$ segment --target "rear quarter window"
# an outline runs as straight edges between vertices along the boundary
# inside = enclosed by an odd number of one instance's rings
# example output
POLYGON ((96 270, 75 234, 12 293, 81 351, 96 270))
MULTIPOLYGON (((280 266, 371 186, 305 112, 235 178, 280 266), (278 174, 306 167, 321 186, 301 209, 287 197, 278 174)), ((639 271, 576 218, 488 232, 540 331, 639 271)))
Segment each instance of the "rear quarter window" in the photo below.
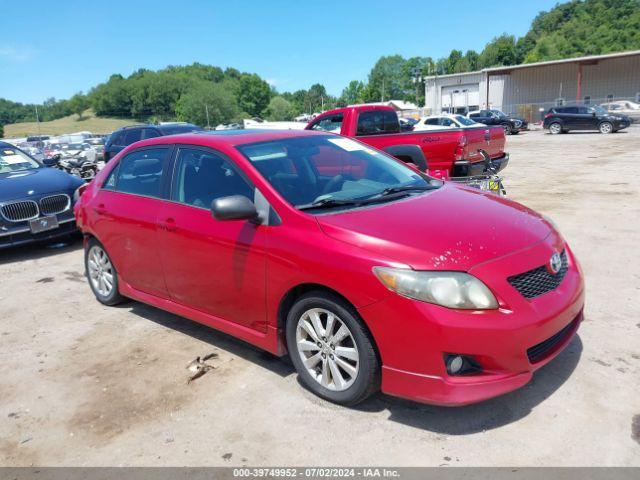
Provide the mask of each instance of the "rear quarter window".
POLYGON ((396 112, 385 110, 373 110, 360 113, 358 117, 357 131, 356 134, 362 136, 367 135, 390 134, 401 132, 396 112))

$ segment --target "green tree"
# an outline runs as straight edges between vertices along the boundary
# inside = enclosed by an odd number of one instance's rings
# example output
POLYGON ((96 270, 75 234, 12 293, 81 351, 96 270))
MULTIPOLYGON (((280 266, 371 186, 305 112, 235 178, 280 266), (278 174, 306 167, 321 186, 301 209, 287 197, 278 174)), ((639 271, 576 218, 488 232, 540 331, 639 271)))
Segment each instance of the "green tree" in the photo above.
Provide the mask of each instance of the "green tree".
POLYGON ((229 122, 234 119, 238 112, 238 106, 235 98, 232 92, 220 84, 203 81, 199 81, 193 85, 192 89, 181 96, 178 101, 175 109, 178 120, 190 122, 199 125, 204 126, 208 125, 213 126, 223 123, 229 122))
POLYGON ((293 104, 281 96, 274 96, 270 101, 265 113, 266 118, 273 121, 290 121, 295 115, 295 113, 293 104))
POLYGON ((77 114, 80 120, 82 117, 83 113, 90 105, 88 98, 80 92, 72 97, 69 101, 69 105, 72 112, 77 114))
POLYGON ((478 61, 480 66, 484 68, 507 65, 512 65, 517 64, 518 56, 515 37, 512 35, 504 34, 495 38, 486 45, 479 57, 478 61))
POLYGON ((242 74, 239 79, 237 84, 236 93, 238 104, 242 110, 247 112, 252 116, 259 116, 267 107, 271 98, 272 92, 268 83, 255 74, 242 74))
POLYGON ((344 106, 361 103, 365 102, 365 85, 362 81, 352 80, 343 90, 341 95, 339 99, 339 103, 344 106))
POLYGON ((0 124, 0 138, 4 138, 4 129, 2 124, 0 124))
POLYGON ((379 59, 373 67, 369 74, 369 79, 367 93, 367 101, 379 101, 404 98, 406 85, 404 80, 402 67, 406 61, 401 55, 393 55, 391 56, 384 56, 379 59))

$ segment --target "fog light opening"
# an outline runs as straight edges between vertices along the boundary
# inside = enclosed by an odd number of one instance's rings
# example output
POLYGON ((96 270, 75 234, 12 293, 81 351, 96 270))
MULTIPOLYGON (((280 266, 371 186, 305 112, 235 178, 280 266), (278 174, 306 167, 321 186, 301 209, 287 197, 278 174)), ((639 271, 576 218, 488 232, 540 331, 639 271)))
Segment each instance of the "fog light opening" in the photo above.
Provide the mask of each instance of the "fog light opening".
POLYGON ((453 354, 447 354, 445 357, 445 364, 447 373, 452 376, 457 376, 466 375, 479 372, 482 370, 478 363, 472 357, 463 355, 453 354))

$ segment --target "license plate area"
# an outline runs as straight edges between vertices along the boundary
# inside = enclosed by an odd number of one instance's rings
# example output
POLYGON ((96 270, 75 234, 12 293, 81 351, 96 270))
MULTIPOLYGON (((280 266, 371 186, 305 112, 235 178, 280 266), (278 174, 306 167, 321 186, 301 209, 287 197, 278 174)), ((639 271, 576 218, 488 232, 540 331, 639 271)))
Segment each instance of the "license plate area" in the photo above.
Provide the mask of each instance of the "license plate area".
POLYGON ((39 218, 30 220, 29 224, 31 232, 35 234, 54 229, 58 228, 59 224, 56 216, 45 216, 39 218))

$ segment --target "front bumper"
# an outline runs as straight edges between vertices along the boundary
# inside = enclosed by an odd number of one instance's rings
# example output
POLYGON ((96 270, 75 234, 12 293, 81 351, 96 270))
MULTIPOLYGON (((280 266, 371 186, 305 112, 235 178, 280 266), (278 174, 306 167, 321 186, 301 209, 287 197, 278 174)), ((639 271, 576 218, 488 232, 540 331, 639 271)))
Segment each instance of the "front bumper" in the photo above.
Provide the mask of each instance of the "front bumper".
POLYGON ((0 249, 3 249, 26 244, 46 241, 76 233, 77 229, 75 222, 75 217, 58 219, 59 225, 56 229, 34 234, 31 231, 28 225, 21 224, 7 229, 0 229, 0 249))
MULTIPOLYGON (((485 165, 482 160, 473 162, 466 160, 462 160, 454 163, 453 172, 453 177, 462 177, 477 176, 485 174, 485 165)), ((509 153, 505 153, 500 157, 494 158, 491 160, 496 172, 502 171, 507 165, 509 161, 509 153)))
POLYGON ((569 344, 581 322, 584 303, 584 286, 581 271, 567 246, 569 270, 558 288, 532 300, 525 299, 503 278, 504 286, 497 281, 487 281, 489 276, 511 264, 516 271, 527 271, 530 258, 548 257, 549 243, 542 242, 528 250, 472 269, 471 273, 482 279, 493 289, 501 305, 501 309, 488 311, 460 311, 415 301, 393 294, 383 300, 358 310, 373 333, 382 361, 382 391, 388 394, 426 403, 453 406, 471 404, 504 394, 525 385, 532 377, 533 372, 553 359, 569 344), (472 356, 482 368, 481 372, 463 376, 451 376, 447 373, 444 361, 445 354, 459 354, 472 356), (542 355, 531 361, 526 351, 556 336, 560 331, 563 335, 542 355))

